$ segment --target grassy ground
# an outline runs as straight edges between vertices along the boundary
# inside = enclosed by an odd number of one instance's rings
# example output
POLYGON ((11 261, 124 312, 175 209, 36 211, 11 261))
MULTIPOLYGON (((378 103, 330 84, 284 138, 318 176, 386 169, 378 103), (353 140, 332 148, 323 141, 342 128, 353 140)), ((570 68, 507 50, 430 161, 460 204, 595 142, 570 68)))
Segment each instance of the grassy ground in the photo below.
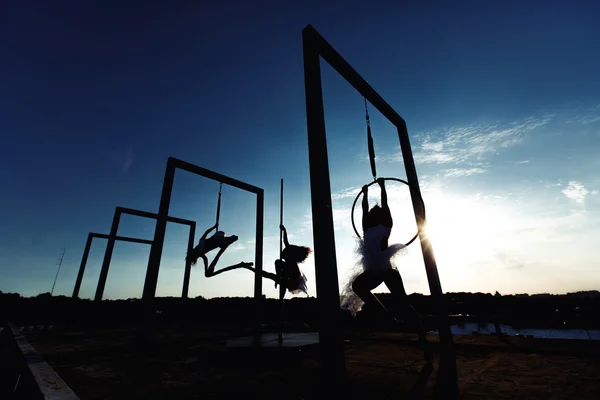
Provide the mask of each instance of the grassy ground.
MULTIPOLYGON (((93 333, 72 332, 32 335, 28 339, 45 359, 83 400, 117 399, 226 399, 231 398, 290 399, 316 399, 320 359, 314 354, 297 355, 249 357, 227 351, 222 344, 223 340, 239 336, 241 332, 225 331, 211 332, 167 330, 156 333, 151 350, 143 351, 137 346, 137 331, 124 329, 93 333)), ((600 343, 588 341, 560 341, 468 336, 455 337, 461 399, 600 399, 600 343)), ((355 335, 346 351, 346 362, 349 379, 345 399, 406 399, 424 364, 422 352, 414 344, 410 336, 398 334, 355 335)), ((434 369, 423 390, 423 399, 432 397, 438 363, 437 357, 434 369)))

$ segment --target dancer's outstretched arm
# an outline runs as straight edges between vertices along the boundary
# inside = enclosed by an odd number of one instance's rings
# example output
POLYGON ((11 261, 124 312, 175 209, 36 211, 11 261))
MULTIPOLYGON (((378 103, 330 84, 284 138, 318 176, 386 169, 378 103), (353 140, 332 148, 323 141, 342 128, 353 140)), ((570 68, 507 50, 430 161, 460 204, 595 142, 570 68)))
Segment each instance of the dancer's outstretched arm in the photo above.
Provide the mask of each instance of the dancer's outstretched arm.
POLYGON ((287 247, 289 246, 288 235, 287 236, 287 231, 284 225, 280 225, 280 228, 283 232, 283 239, 285 247, 287 247))
POLYGON ((385 225, 391 228, 393 226, 393 222, 388 202, 388 198, 387 193, 385 186, 385 182, 381 177, 376 181, 379 183, 381 190, 381 196, 383 215, 383 221, 385 225))
POLYGON ((206 230, 200 239, 200 241, 206 238, 211 231, 215 229, 216 229, 217 225, 215 223, 215 225, 206 230))
POLYGON ((368 228, 368 214, 369 210, 368 197, 368 187, 369 186, 365 185, 362 190, 363 191, 362 208, 362 222, 363 232, 367 230, 368 228))

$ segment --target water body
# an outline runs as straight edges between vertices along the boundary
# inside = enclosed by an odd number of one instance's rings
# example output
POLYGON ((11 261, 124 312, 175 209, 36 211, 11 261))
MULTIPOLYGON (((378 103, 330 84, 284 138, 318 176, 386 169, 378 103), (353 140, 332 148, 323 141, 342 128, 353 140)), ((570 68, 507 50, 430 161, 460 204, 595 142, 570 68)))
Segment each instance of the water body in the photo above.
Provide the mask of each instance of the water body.
MULTIPOLYGON (((534 338, 555 339, 588 340, 600 340, 600 330, 570 329, 547 329, 525 328, 518 329, 507 325, 500 325, 501 333, 511 336, 533 336, 534 338)), ((464 323, 451 325, 451 330, 454 335, 471 335, 475 334, 488 335, 493 335, 497 333, 493 323, 486 323, 466 322, 464 323)), ((438 331, 433 331, 432 334, 438 334, 438 331)))

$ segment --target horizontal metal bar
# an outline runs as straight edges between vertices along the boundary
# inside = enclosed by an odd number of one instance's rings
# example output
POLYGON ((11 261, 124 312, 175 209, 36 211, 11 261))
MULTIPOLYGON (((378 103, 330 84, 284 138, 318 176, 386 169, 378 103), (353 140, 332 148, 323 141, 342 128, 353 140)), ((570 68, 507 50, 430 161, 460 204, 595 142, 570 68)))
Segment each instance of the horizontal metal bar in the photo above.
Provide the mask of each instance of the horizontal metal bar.
POLYGON ((260 192, 264 192, 263 189, 221 174, 195 165, 173 157, 168 158, 168 164, 172 164, 176 168, 178 168, 222 183, 247 191, 258 194, 260 192))
POLYGON ((152 240, 148 239, 142 239, 119 236, 116 236, 115 239, 117 241, 122 241, 135 243, 146 244, 150 244, 150 246, 153 242, 152 240))
POLYGON ((312 25, 308 25, 303 31, 304 36, 316 50, 323 59, 333 68, 351 85, 363 96, 382 114, 396 126, 400 126, 405 125, 405 121, 358 73, 315 29, 312 25))
POLYGON ((167 218, 167 222, 181 224, 191 226, 196 224, 196 222, 190 220, 173 217, 168 216, 167 218))
MULTIPOLYGON (((127 214, 146 218, 153 219, 157 219, 159 214, 139 210, 118 206, 117 209, 119 211, 123 214, 127 214)), ((170 216, 166 218, 168 222, 181 224, 190 226, 196 223, 194 221, 170 216)))
MULTIPOLYGON (((116 236, 115 239, 116 241, 120 241, 136 243, 144 244, 148 244, 152 245, 153 241, 149 239, 143 239, 135 238, 120 236, 116 236)), ((91 233, 91 236, 95 238, 108 239, 111 237, 107 234, 91 233)))

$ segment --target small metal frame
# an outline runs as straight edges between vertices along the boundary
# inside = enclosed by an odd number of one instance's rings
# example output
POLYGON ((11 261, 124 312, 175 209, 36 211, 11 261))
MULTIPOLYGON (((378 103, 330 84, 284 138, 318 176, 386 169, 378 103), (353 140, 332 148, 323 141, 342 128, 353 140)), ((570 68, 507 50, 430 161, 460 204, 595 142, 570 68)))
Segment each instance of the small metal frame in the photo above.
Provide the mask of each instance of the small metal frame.
MULTIPOLYGON (((117 233, 122 213, 157 220, 158 214, 118 206, 115 210, 110 234, 89 233, 73 293, 73 299, 78 297, 92 242, 94 238, 98 238, 107 239, 108 241, 99 278, 95 296, 95 301, 102 301, 115 243, 115 241, 122 241, 135 243, 148 244, 152 245, 153 241, 151 240, 118 236, 117 233)), ((188 242, 188 252, 193 248, 196 225, 195 221, 172 217, 167 217, 168 222, 186 225, 190 226, 190 232, 188 242)), ((182 297, 187 298, 188 294, 191 269, 191 263, 187 260, 186 262, 182 292, 182 297)))

